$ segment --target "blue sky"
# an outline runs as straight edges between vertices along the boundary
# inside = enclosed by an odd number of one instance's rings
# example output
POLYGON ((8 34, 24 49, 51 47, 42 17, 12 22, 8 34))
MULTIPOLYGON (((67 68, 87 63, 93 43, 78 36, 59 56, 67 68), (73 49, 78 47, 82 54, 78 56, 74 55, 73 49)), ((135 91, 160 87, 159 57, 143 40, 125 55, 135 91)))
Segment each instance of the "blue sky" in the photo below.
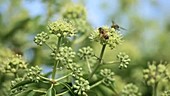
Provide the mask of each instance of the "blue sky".
MULTIPOLYGON (((103 25, 105 22, 106 18, 109 18, 107 17, 113 13, 110 12, 115 12, 119 7, 119 0, 100 0, 100 3, 99 0, 86 0, 86 2, 85 6, 87 10, 88 14, 88 20, 92 23, 94 27, 103 25), (107 5, 107 10, 101 10, 101 3, 103 3, 107 5)), ((164 19, 164 15, 166 15, 170 16, 170 9, 169 4, 170 6, 170 0, 157 0, 158 4, 158 6, 156 7, 152 6, 149 1, 150 0, 138 0, 140 1, 138 7, 132 6, 133 10, 139 14, 139 16, 143 16, 141 17, 148 19, 152 19, 159 20, 164 19)), ((36 0, 33 2, 27 1, 23 2, 23 6, 29 10, 30 11, 30 15, 33 16, 46 14, 46 6, 40 2, 42 1, 40 0, 36 0)))

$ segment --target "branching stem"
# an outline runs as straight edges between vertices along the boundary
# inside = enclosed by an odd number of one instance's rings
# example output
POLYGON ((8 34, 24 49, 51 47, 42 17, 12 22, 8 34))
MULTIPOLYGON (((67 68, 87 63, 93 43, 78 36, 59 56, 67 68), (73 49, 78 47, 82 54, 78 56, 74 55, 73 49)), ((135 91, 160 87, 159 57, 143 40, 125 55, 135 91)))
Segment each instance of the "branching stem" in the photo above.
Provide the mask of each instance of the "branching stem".
MULTIPOLYGON (((52 78, 54 81, 57 69, 56 68, 59 63, 59 61, 55 62, 57 61, 55 61, 52 73, 52 78)), ((57 53, 59 50, 59 49, 61 41, 61 37, 58 38, 57 49, 57 53)))
POLYGON ((103 56, 106 46, 106 44, 104 45, 103 46, 100 54, 99 61, 96 65, 94 69, 90 75, 89 78, 90 80, 99 67, 101 65, 103 56))

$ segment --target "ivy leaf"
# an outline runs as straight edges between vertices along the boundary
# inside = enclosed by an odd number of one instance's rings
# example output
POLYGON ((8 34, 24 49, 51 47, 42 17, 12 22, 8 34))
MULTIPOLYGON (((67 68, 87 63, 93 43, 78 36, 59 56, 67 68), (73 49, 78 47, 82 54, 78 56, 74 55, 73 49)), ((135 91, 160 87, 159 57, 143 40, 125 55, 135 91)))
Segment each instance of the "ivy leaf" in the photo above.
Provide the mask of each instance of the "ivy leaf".
POLYGON ((56 92, 56 91, 53 87, 53 83, 51 86, 47 91, 46 95, 44 96, 55 96, 56 92))
POLYGON ((16 88, 20 86, 23 86, 27 84, 33 83, 35 82, 28 80, 24 80, 26 81, 23 81, 19 83, 12 87, 12 89, 16 88))
POLYGON ((32 91, 30 92, 25 96, 34 96, 36 92, 34 91, 32 91))
POLYGON ((60 84, 64 85, 71 93, 73 96, 75 96, 74 92, 72 90, 70 85, 69 84, 60 82, 60 84))

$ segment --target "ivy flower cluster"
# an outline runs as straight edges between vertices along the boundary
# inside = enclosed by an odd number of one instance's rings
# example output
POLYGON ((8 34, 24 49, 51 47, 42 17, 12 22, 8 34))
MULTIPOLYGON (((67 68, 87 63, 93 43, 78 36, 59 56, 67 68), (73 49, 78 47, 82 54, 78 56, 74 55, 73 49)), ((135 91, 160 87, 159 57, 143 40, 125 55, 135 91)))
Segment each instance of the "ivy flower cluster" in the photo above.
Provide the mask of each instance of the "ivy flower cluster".
POLYGON ((84 7, 80 5, 70 5, 72 6, 68 6, 67 9, 66 7, 62 15, 64 19, 65 18, 69 20, 82 19, 86 19, 86 11, 84 7))
POLYGON ((25 75, 25 79, 30 80, 35 82, 39 82, 40 78, 39 75, 40 77, 41 68, 40 68, 37 66, 33 67, 33 65, 31 68, 27 69, 27 74, 25 75))
POLYGON ((91 26, 90 28, 89 22, 88 24, 86 17, 87 19, 87 15, 85 14, 87 14, 85 8, 81 5, 76 5, 72 4, 69 6, 67 6, 62 14, 62 17, 66 20, 71 21, 74 26, 76 27, 76 31, 80 33, 90 32, 91 26))
POLYGON ((154 62, 149 62, 148 64, 148 68, 143 70, 143 77, 145 80, 148 86, 149 84, 150 86, 160 81, 161 79, 166 78, 167 75, 166 74, 167 71, 165 70, 167 70, 166 67, 167 62, 161 62, 157 64, 157 62, 156 62, 152 61, 154 62))
POLYGON ((78 56, 82 59, 89 59, 94 56, 93 49, 92 48, 88 46, 89 47, 84 47, 81 49, 79 49, 79 51, 78 56))
POLYGON ((88 80, 83 79, 85 78, 81 78, 77 80, 75 80, 75 84, 73 86, 75 94, 76 93, 80 96, 88 96, 86 92, 90 90, 90 88, 88 80))
POLYGON ((48 33, 42 32, 36 35, 38 36, 35 36, 34 41, 36 44, 41 46, 42 44, 46 42, 49 38, 48 33))
POLYGON ((100 72, 100 74, 103 78, 103 83, 107 86, 109 86, 113 84, 115 80, 114 77, 114 72, 113 72, 109 69, 102 69, 100 72))
POLYGON ((96 30, 91 34, 90 39, 97 42, 101 42, 99 43, 103 45, 107 45, 112 49, 113 49, 118 45, 122 43, 122 35, 116 30, 113 28, 109 28, 111 27, 103 26, 105 27, 101 27, 96 30), (100 28, 102 28, 102 31, 104 32, 101 32, 100 28), (107 37, 107 38, 104 37, 108 36, 107 37))
POLYGON ((6 73, 8 73, 8 72, 16 74, 16 73, 20 74, 18 73, 22 70, 24 70, 28 67, 27 66, 26 62, 22 59, 21 55, 15 54, 17 55, 13 55, 13 57, 9 58, 8 59, 8 60, 4 62, 5 64, 4 68, 6 73))
POLYGON ((123 68, 127 68, 131 60, 130 59, 128 55, 124 53, 120 53, 117 55, 117 59, 118 59, 120 63, 119 68, 122 69, 123 68))
POLYGON ((75 29, 75 28, 72 24, 72 23, 65 20, 56 20, 58 21, 52 22, 48 25, 49 32, 52 34, 56 35, 58 37, 69 37, 74 36, 76 32, 75 29))
POLYGON ((139 90, 137 86, 131 83, 129 84, 127 84, 123 89, 121 92, 121 96, 142 96, 141 92, 139 92, 139 90))
POLYGON ((82 72, 82 68, 77 66, 77 64, 75 63, 68 63, 70 64, 66 64, 68 65, 66 66, 68 70, 71 70, 72 72, 72 76, 76 79, 78 79, 82 77, 83 76, 82 72))
POLYGON ((74 52, 73 51, 71 47, 68 47, 67 46, 59 48, 59 50, 57 53, 57 48, 54 48, 54 50, 51 54, 51 55, 55 60, 60 62, 60 63, 65 65, 66 64, 72 63, 73 62, 73 58, 74 58, 76 53, 74 52))

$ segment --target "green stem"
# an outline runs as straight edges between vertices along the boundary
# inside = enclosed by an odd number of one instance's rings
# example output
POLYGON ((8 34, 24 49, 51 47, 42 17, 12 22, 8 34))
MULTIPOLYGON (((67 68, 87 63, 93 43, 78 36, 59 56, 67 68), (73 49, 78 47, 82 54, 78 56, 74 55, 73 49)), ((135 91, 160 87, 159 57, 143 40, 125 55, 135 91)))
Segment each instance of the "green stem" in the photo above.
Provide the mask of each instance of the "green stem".
POLYGON ((52 49, 46 42, 45 45, 53 51, 53 47, 52 49))
POLYGON ((89 78, 90 80, 99 67, 101 65, 103 56, 106 46, 106 45, 107 44, 103 45, 100 55, 99 59, 99 63, 97 63, 94 69, 90 75, 89 78))
POLYGON ((109 64, 120 63, 119 61, 112 61, 108 62, 104 62, 105 64, 109 64))
POLYGON ((63 38, 59 37, 58 40, 57 47, 57 51, 58 51, 60 46, 61 40, 63 38))
POLYGON ((55 96, 62 96, 70 91, 68 90, 65 91, 61 93, 56 94, 55 96))
POLYGON ((99 81, 94 84, 90 86, 90 90, 91 89, 99 85, 104 81, 102 80, 99 81))
POLYGON ((86 61, 90 74, 92 72, 89 62, 87 57, 86 56, 86 61))
POLYGON ((54 65, 52 73, 52 79, 54 80, 55 79, 55 75, 57 70, 56 68, 59 63, 59 61, 56 62, 58 63, 54 63, 54 65))
MULTIPOLYGON (((55 62, 57 61, 55 61, 52 73, 52 79, 54 80, 55 79, 55 75, 57 70, 56 68, 59 63, 59 61, 55 62)), ((61 41, 61 37, 58 38, 57 49, 57 53, 59 50, 60 45, 61 41)))
POLYGON ((39 90, 33 90, 34 92, 41 93, 47 93, 45 91, 39 90))
POLYGON ((152 96, 157 96, 157 89, 158 83, 155 83, 152 88, 153 88, 152 92, 152 96))
POLYGON ((46 81, 52 81, 50 79, 42 76, 39 76, 40 78, 46 81))
POLYGON ((65 78, 66 78, 72 74, 73 73, 70 73, 66 75, 61 77, 61 78, 56 79, 55 82, 59 81, 65 78))

